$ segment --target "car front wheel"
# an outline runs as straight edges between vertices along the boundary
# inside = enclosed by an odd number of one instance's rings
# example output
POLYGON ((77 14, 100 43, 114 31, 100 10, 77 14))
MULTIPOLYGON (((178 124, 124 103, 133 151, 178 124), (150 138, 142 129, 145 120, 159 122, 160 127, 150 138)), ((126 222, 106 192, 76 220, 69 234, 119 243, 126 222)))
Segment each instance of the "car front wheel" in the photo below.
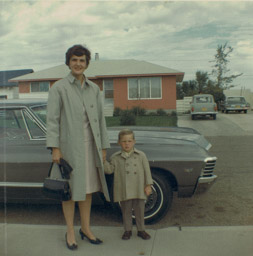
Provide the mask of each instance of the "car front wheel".
POLYGON ((173 197, 172 186, 162 174, 154 172, 152 172, 153 183, 152 188, 152 193, 148 198, 146 201, 145 206, 145 223, 152 223, 156 222, 162 218, 168 211, 171 206, 173 197))

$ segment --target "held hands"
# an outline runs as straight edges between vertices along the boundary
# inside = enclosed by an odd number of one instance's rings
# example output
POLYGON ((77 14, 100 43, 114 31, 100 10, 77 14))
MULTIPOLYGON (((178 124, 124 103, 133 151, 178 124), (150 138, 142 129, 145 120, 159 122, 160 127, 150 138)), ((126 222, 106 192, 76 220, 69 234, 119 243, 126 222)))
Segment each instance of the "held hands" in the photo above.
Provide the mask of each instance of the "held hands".
POLYGON ((151 193, 152 195, 152 189, 151 185, 147 185, 144 190, 145 193, 148 197, 151 193))
POLYGON ((52 148, 52 161, 59 164, 60 162, 60 158, 62 158, 62 156, 61 152, 59 148, 52 148))
POLYGON ((107 161, 106 160, 106 149, 102 149, 102 152, 103 162, 107 161))

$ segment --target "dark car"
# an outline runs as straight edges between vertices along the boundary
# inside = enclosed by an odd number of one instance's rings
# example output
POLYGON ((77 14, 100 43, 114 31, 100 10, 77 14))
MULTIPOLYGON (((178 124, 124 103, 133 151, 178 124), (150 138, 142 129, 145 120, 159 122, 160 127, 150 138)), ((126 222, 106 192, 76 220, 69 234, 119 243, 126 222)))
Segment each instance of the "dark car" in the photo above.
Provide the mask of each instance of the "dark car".
MULTIPOLYGON (((152 195, 147 199, 145 209, 145 218, 147 223, 155 222, 164 216, 172 204, 173 192, 177 192, 178 197, 191 197, 197 189, 202 186, 208 187, 217 177, 213 173, 216 162, 216 157, 210 155, 208 151, 211 146, 204 137, 194 130, 189 128, 167 127, 130 127, 134 130, 136 138, 136 148, 145 152, 149 160, 150 165, 154 182, 152 195)), ((0 201, 3 202, 53 202, 43 196, 42 191, 43 182, 48 173, 51 160, 50 150, 47 149, 45 140, 46 132, 46 101, 38 100, 4 100, 0 102, 0 201)), ((120 149, 117 143, 118 132, 122 127, 108 128, 111 146, 108 152, 108 159, 111 154, 120 149)), ((103 194, 97 193, 94 196, 94 203, 99 203, 104 202, 103 194)), ((108 174, 107 179, 109 191, 112 197, 112 184, 113 176, 108 174)))
POLYGON ((250 104, 246 102, 246 99, 242 96, 227 96, 224 102, 223 100, 220 104, 220 109, 222 112, 223 113, 228 113, 231 111, 239 112, 243 112, 246 114, 250 107, 250 104))

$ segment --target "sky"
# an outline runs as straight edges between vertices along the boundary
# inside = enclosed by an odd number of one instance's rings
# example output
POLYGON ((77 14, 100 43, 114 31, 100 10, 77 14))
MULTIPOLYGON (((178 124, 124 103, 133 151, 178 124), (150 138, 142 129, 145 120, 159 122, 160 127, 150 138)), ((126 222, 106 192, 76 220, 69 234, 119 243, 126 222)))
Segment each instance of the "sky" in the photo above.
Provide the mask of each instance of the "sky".
POLYGON ((199 71, 211 73, 215 54, 218 46, 226 43, 233 48, 228 65, 230 71, 228 75, 243 73, 244 74, 233 81, 236 89, 253 89, 253 1, 247 1, 140 1, 86 1, 82 0, 60 1, 47 0, 27 1, 0 1, 0 53, 1 59, 0 70, 31 69, 37 71, 63 64, 65 60, 65 51, 74 44, 85 44, 91 51, 93 60, 97 52, 101 60, 116 59, 133 59, 146 61, 174 69, 185 73, 184 81, 195 79, 195 73, 199 71))

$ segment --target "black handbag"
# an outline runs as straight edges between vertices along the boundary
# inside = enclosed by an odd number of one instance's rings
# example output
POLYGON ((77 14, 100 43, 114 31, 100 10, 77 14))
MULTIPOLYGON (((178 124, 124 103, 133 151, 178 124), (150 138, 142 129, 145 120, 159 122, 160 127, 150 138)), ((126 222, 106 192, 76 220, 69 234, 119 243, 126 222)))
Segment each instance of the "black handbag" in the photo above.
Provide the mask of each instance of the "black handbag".
MULTIPOLYGON (((63 201, 67 201, 71 199, 71 191, 70 186, 68 181, 69 180, 63 179, 67 177, 64 174, 65 171, 63 165, 59 164, 59 169, 61 173, 62 179, 54 178, 50 178, 51 171, 54 163, 52 163, 49 170, 48 177, 44 179, 43 189, 42 191, 45 197, 52 199, 63 201)), ((70 173, 72 170, 72 168, 68 165, 71 168, 70 173)))

